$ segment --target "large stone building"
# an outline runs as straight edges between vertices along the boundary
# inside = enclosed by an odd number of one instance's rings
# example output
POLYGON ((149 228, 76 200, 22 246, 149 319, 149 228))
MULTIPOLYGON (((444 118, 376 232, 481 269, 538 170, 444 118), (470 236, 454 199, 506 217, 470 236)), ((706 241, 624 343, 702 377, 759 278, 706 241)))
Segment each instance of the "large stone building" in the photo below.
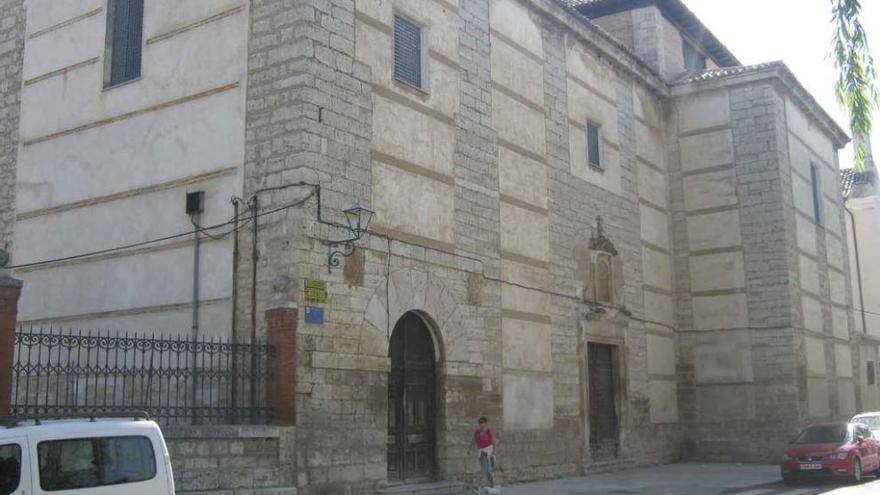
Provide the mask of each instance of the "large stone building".
POLYGON ((286 297, 324 311, 323 319, 299 317, 298 472, 300 493, 370 493, 388 483, 469 478, 475 463, 466 451, 475 417, 489 415, 502 436, 501 456, 507 481, 571 475, 598 468, 679 459, 773 460, 799 424, 851 415, 861 404, 851 293, 836 152, 848 138, 780 62, 745 67, 677 0, 562 2, 558 0, 155 0, 0 0, 2 84, 2 241, 12 249, 16 276, 25 280, 20 319, 33 324, 211 333, 263 333, 261 314, 270 300, 286 297), (329 258, 328 242, 348 239, 343 211, 360 200, 372 206, 376 215, 349 255, 329 258), (240 196, 243 228, 235 235, 190 235, 122 250, 112 249, 224 222, 234 215, 231 196, 240 196), (306 279, 327 283, 327 301, 305 301, 306 279), (204 191, 204 214, 185 214, 185 193, 204 191))

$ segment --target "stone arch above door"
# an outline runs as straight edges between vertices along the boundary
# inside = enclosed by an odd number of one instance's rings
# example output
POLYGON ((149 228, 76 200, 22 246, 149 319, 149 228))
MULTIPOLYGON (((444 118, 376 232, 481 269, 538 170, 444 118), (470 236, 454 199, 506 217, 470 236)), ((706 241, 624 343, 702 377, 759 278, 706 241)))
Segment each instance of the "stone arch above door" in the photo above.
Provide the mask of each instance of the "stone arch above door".
POLYGON ((364 330, 360 340, 360 354, 388 357, 390 335, 396 322, 406 313, 412 311, 424 319, 434 338, 438 361, 457 360, 465 360, 467 356, 466 340, 462 328, 460 305, 455 295, 441 278, 422 270, 410 269, 399 269, 390 273, 387 299, 385 285, 381 284, 375 289, 366 309, 363 324, 364 330))

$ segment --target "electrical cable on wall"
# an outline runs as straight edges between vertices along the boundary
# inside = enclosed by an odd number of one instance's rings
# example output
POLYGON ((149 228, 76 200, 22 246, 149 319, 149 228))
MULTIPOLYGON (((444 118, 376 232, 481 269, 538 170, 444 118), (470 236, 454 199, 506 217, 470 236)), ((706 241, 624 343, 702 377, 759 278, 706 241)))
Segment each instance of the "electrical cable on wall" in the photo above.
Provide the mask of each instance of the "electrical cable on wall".
MULTIPOLYGON (((341 224, 324 220, 321 215, 320 192, 320 185, 301 182, 261 189, 257 192, 277 191, 293 187, 311 187, 312 191, 300 200, 276 208, 260 210, 256 215, 244 215, 252 210, 250 206, 231 219, 220 223, 208 226, 201 226, 192 218, 192 222, 195 229, 188 231, 130 244, 69 256, 9 266, 8 269, 20 269, 73 260, 123 251, 201 233, 215 240, 219 240, 250 225, 254 219, 303 205, 314 196, 318 199, 318 223, 335 227, 346 227, 341 224), (231 229, 219 234, 212 234, 211 231, 232 225, 231 229)), ((508 281, 481 273, 482 277, 486 280, 535 291, 552 296, 561 297, 605 309, 622 311, 630 313, 626 306, 616 306, 596 301, 585 300, 579 297, 508 281)), ((385 265, 386 283, 386 302, 389 295, 389 288, 392 241, 413 244, 369 230, 369 234, 387 240, 387 256, 385 265)), ((427 249, 483 264, 482 259, 431 247, 412 244, 427 249)), ((642 318, 629 314, 630 319, 643 323, 651 324, 678 331, 676 327, 663 322, 642 318)), ((880 316, 880 313, 848 306, 847 308, 859 313, 880 316)), ((390 335, 390 308, 386 307, 387 331, 390 335)))

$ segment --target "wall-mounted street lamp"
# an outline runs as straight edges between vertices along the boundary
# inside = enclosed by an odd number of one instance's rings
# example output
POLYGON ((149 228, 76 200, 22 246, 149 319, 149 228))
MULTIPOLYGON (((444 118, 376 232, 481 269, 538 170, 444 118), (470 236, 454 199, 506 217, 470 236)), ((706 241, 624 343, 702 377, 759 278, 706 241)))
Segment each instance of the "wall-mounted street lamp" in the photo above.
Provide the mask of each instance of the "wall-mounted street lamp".
POLYGON ((340 266, 342 258, 350 256, 354 251, 354 242, 360 239, 368 230, 370 222, 375 212, 368 207, 359 202, 344 211, 351 237, 347 239, 338 241, 323 241, 328 249, 328 274, 332 268, 340 266))

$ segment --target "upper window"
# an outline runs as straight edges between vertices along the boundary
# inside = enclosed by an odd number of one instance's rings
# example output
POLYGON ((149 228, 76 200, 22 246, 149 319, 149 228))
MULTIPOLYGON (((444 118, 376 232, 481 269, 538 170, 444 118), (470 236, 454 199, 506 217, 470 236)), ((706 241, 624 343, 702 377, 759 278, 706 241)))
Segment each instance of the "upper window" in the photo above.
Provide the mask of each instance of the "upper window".
POLYGON ((811 183, 814 214, 814 219, 817 224, 822 224, 821 207, 821 197, 819 183, 819 177, 818 170, 815 165, 816 164, 810 163, 811 183))
MULTIPOLYGON (((867 361, 866 366, 866 377, 868 385, 874 385, 876 381, 876 376, 875 365, 874 361, 867 361)), ((878 426, 880 426, 880 417, 878 417, 878 426)))
POLYGON ((40 485, 44 491, 69 490, 147 481, 156 476, 156 460, 151 441, 147 437, 130 436, 128 437, 113 437, 70 439, 39 442, 38 449, 40 485))
POLYGON ((21 476, 21 449, 19 445, 15 444, 9 444, 5 445, 0 445, 0 495, 9 495, 15 492, 18 488, 21 476))
POLYGON ((395 78, 419 89, 423 89, 422 58, 422 28, 415 24, 399 16, 394 16, 394 74, 395 78))
POLYGON ((587 140, 588 162, 591 167, 598 168, 602 168, 600 141, 600 130, 597 124, 587 121, 587 140))
POLYGON ((683 41, 683 56, 685 68, 689 73, 694 72, 701 71, 706 69, 706 58, 694 47, 689 43, 683 41))
POLYGON ((123 83, 141 77, 142 41, 144 5, 142 0, 110 0, 108 8, 107 49, 106 57, 107 65, 106 85, 111 86, 123 83))

